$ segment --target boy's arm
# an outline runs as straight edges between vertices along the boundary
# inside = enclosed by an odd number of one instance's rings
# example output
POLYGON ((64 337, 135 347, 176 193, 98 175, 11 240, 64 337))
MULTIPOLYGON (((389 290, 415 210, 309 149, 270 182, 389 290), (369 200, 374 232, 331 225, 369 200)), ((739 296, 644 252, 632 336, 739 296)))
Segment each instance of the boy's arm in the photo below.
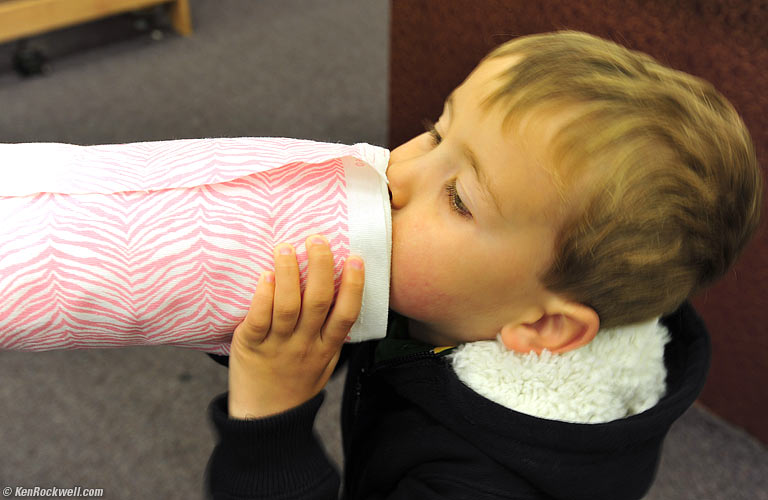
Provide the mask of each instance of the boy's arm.
POLYGON ((242 420, 229 418, 226 393, 214 398, 209 407, 209 415, 218 434, 218 441, 206 468, 205 487, 208 498, 219 499, 279 498, 286 499, 337 500, 340 481, 339 474, 331 463, 313 431, 315 416, 325 397, 325 390, 299 406, 277 414, 258 419, 242 420))
POLYGON ((301 293, 297 258, 292 246, 284 244, 275 248, 275 272, 262 272, 247 315, 234 331, 228 362, 229 392, 214 399, 210 407, 211 418, 219 434, 219 440, 206 471, 206 490, 215 498, 230 499, 265 498, 330 500, 337 498, 340 481, 313 432, 315 415, 324 398, 324 388, 338 361, 343 343, 360 312, 364 282, 363 261, 358 258, 348 257, 343 269, 339 291, 334 302, 334 259, 326 239, 319 235, 308 238, 308 276, 305 292, 301 293))
MULTIPOLYGON (((206 497, 216 500, 278 499, 283 500, 337 500, 340 483, 339 473, 331 463, 313 431, 315 416, 325 397, 325 390, 317 396, 297 407, 276 415, 250 420, 236 420, 228 417, 226 393, 217 396, 209 405, 209 414, 217 432, 218 441, 206 468, 205 481, 206 497)), ((546 498, 524 481, 504 494, 490 492, 462 479, 469 474, 448 473, 439 463, 433 462, 408 472, 399 480, 396 488, 384 497, 388 500, 443 500, 471 498, 475 500, 505 500, 546 498)))
MULTIPOLYGON (((207 497, 216 500, 276 499, 285 500, 337 500, 340 482, 339 473, 331 463, 313 432, 314 418, 325 396, 325 391, 297 407, 276 415, 254 420, 238 420, 227 417, 227 393, 214 398, 209 408, 209 414, 217 431, 218 441, 207 466, 205 484, 207 497)), ((547 499, 523 480, 503 493, 489 491, 494 484, 480 488, 470 480, 478 474, 470 474, 473 464, 467 464, 463 474, 455 474, 455 464, 451 464, 451 471, 445 469, 445 463, 431 461, 406 473, 397 483, 396 488, 385 496, 376 496, 388 500, 442 500, 461 499, 486 500, 547 499)), ((474 466, 487 470, 491 463, 474 466)), ((492 471, 484 470, 481 475, 493 476, 492 471)))

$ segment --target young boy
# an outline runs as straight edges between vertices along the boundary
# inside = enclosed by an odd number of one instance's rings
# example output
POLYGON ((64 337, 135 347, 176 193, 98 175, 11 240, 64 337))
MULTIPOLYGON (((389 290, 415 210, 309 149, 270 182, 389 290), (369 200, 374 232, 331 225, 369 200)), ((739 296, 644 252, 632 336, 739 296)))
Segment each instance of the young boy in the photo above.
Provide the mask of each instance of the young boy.
MULTIPOLYGON (((515 39, 491 52, 447 100, 441 118, 424 133, 392 151, 388 172, 392 201, 393 243, 390 322, 386 339, 343 346, 343 358, 349 362, 342 412, 345 464, 344 499, 639 499, 652 484, 664 436, 674 421, 693 403, 704 383, 710 355, 706 330, 686 298, 724 274, 756 229, 761 199, 761 178, 747 130, 732 107, 709 83, 664 67, 647 56, 580 32, 558 32, 515 39)), ((300 297, 294 254, 275 252, 276 272, 262 275, 248 315, 234 334, 229 364, 230 391, 214 400, 209 411, 221 438, 208 464, 206 488, 216 498, 337 498, 340 480, 311 429, 325 392, 321 391, 338 362, 340 346, 359 309, 363 270, 346 265, 338 297, 332 307, 331 251, 308 241, 310 270, 306 292, 300 297)))

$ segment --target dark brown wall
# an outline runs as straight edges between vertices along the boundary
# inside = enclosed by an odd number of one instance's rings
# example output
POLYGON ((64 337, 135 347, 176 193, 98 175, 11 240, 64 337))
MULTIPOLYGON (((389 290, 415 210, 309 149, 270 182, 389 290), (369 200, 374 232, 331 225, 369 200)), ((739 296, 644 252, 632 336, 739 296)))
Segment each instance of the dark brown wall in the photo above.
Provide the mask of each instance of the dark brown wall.
MULTIPOLYGON (((764 173, 768 156, 768 1, 764 0, 608 0, 537 0, 392 0, 390 76, 390 148, 421 132, 423 118, 436 119, 449 92, 463 80, 483 55, 496 45, 517 36, 560 29, 574 29, 588 32, 648 53, 670 66, 709 80, 736 106, 751 132, 764 173)), ((694 304, 706 322, 712 335, 713 355, 711 372, 700 400, 715 412, 768 443, 768 292, 768 224, 764 223, 759 233, 734 269, 722 281, 694 299, 694 304)), ((764 220, 768 217, 764 206, 764 220)))

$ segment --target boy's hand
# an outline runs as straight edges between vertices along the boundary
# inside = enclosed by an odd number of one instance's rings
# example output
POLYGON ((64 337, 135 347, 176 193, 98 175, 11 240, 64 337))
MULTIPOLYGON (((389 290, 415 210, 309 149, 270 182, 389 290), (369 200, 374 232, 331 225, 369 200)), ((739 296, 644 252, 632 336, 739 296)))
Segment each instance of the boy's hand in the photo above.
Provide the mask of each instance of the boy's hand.
POLYGON ((337 363, 344 340, 360 312, 364 280, 361 258, 346 260, 337 300, 328 314, 334 298, 334 264, 332 252, 324 238, 320 237, 321 245, 313 244, 317 236, 311 236, 306 242, 308 253, 308 274, 305 292, 301 297, 298 265, 295 253, 289 244, 278 245, 275 249, 275 272, 262 272, 246 318, 236 327, 232 340, 229 364, 229 416, 237 419, 258 418, 282 412, 300 405, 318 394, 325 386, 337 363), (361 264, 359 270, 351 265, 356 261, 361 264), (289 254, 280 254, 281 249, 289 249, 289 254))

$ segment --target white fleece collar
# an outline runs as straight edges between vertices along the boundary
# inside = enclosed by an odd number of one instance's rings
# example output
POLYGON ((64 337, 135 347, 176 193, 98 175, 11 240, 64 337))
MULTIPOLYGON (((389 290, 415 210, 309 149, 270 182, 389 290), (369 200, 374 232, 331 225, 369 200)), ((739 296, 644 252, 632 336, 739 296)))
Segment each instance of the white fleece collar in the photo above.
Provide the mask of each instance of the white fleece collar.
POLYGON ((448 356, 459 379, 477 393, 501 405, 519 412, 542 418, 578 423, 596 423, 607 422, 640 413, 654 406, 665 393, 664 345, 671 339, 668 330, 656 319, 651 321, 608 330, 600 330, 593 341, 581 348, 562 354, 553 354, 545 349, 540 356, 533 352, 522 354, 506 349, 498 335, 496 340, 471 342, 459 346, 448 356))

